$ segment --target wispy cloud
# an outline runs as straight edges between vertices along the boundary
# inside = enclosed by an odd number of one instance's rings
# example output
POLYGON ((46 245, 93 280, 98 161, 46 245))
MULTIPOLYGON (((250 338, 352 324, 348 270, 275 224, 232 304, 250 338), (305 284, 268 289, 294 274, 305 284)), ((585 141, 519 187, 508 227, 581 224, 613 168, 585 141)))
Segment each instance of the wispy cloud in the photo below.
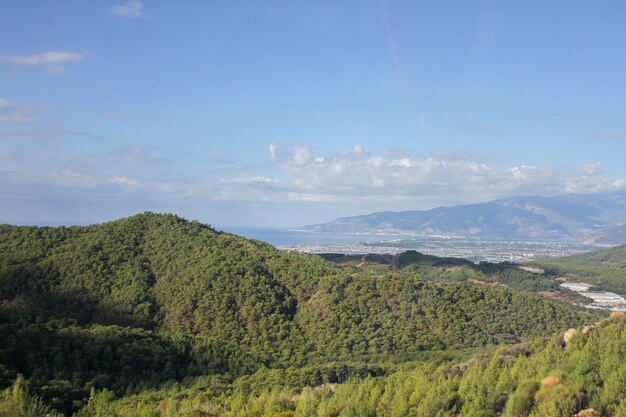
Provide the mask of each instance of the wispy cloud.
POLYGON ((168 161, 154 155, 149 147, 136 147, 128 146, 105 152, 72 156, 61 153, 14 149, 0 150, 0 190, 13 190, 17 193, 33 193, 34 188, 43 197, 57 193, 62 194, 70 201, 85 191, 99 191, 108 196, 121 192, 126 193, 139 192, 157 194, 174 192, 185 193, 174 180, 166 178, 155 178, 153 173, 168 161))
POLYGON ((170 160, 154 156, 154 148, 147 146, 130 146, 125 146, 112 150, 107 154, 127 163, 138 166, 161 165, 168 163, 170 160))
POLYGON ((66 72, 65 67, 60 64, 62 64, 74 61, 81 61, 87 54, 83 52, 55 51, 50 51, 37 54, 29 55, 0 55, 0 62, 5 62, 11 64, 20 66, 43 67, 49 75, 57 76, 66 72))
POLYGON ((496 128, 489 126, 477 125, 473 125, 475 126, 465 126, 462 130, 466 133, 474 134, 479 135, 490 135, 497 134, 500 132, 496 128))
POLYGON ((36 120, 33 110, 33 106, 31 106, 0 98, 0 122, 21 123, 32 123, 36 120))
POLYGON ((111 15, 115 15, 124 17, 129 18, 142 18, 146 16, 142 2, 137 0, 133 0, 123 5, 119 5, 111 7, 107 9, 107 13, 111 15))
POLYGON ((32 66, 60 64, 73 61, 79 61, 83 59, 86 54, 82 52, 53 51, 49 52, 45 52, 31 55, 0 55, 0 61, 10 63, 15 65, 32 66))
POLYGON ((26 129, 4 130, 0 129, 0 138, 17 138, 34 139, 64 137, 80 137, 92 139, 99 139, 102 137, 87 132, 71 130, 60 127, 43 127, 45 128, 26 129))
POLYGON ((34 139, 64 137, 84 137, 92 139, 98 139, 98 136, 87 132, 75 130, 58 123, 47 122, 42 114, 50 107, 46 105, 27 103, 22 103, 2 98, 0 98, 0 138, 7 139, 34 139))
POLYGON ((414 151, 410 149, 397 147, 390 147, 385 149, 384 154, 385 156, 393 158, 397 158, 410 157, 414 154, 414 151))
POLYGON ((209 159, 209 163, 219 165, 235 165, 236 163, 235 161, 218 155, 212 155, 209 159))
POLYGON ((116 119, 135 118, 141 116, 141 112, 123 111, 108 111, 103 113, 104 116, 109 118, 116 119))
POLYGON ((487 155, 476 154, 467 152, 455 151, 437 151, 425 156, 430 157, 440 160, 445 161, 477 161, 484 162, 490 159, 487 155))
POLYGON ((592 138, 598 140, 609 140, 622 139, 626 139, 626 131, 608 131, 606 132, 599 132, 592 134, 592 138))

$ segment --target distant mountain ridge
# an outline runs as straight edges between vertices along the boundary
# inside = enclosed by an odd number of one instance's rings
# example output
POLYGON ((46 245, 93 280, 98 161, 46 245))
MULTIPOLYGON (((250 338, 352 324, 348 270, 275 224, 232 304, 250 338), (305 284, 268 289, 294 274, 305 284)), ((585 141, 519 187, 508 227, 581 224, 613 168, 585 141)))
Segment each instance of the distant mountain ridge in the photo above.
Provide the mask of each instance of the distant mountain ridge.
POLYGON ((501 199, 483 203, 434 208, 426 211, 417 210, 396 212, 382 212, 341 218, 322 224, 303 226, 302 230, 321 233, 352 233, 411 234, 421 236, 435 235, 509 239, 514 238, 538 238, 577 239, 597 233, 605 229, 626 222, 626 191, 597 194, 569 194, 552 197, 516 197, 501 199))

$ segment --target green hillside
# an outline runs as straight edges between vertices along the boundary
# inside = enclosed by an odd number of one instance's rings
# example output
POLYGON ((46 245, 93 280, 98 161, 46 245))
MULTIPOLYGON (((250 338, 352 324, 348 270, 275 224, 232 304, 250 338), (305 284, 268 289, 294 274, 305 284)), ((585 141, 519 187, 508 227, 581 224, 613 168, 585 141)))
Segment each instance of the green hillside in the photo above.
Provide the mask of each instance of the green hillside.
MULTIPOLYGON (((180 385, 172 385, 115 400, 111 391, 91 392, 88 402, 78 413, 78 417, 196 417, 200 416, 247 417, 385 416, 454 417, 462 416, 511 417, 525 416, 540 417, 626 417, 626 363, 623 358, 626 347, 626 316, 615 314, 612 318, 566 335, 544 338, 479 354, 463 362, 424 361, 410 364, 385 375, 369 375, 337 384, 321 379, 315 382, 293 379, 312 370, 262 370, 229 383, 217 377, 199 378, 180 385)), ((23 380, 19 379, 0 395, 0 416, 51 416, 49 407, 27 392, 23 380)))
POLYGON ((622 315, 601 322, 593 328, 578 329, 566 343, 562 335, 546 339, 536 339, 532 343, 516 345, 477 355, 465 362, 444 364, 428 361, 407 367, 384 376, 372 376, 339 384, 321 383, 315 387, 291 386, 285 382, 286 372, 262 370, 249 377, 241 378, 230 385, 216 379, 198 380, 185 387, 172 387, 128 397, 115 401, 108 392, 94 393, 80 415, 102 417, 228 416, 233 417, 395 416, 444 417, 464 416, 509 417, 525 416, 540 417, 572 417, 626 416, 626 363, 623 358, 626 347, 626 318, 622 315))
POLYGON ((606 266, 611 267, 626 268, 626 245, 585 253, 565 257, 559 259, 565 263, 586 266, 606 266))
POLYGON ((561 276, 566 277, 569 281, 585 282, 593 285, 600 289, 615 292, 622 295, 626 295, 626 246, 620 246, 612 248, 606 249, 559 258, 539 261, 533 261, 531 264, 545 269, 548 275, 561 276))
POLYGON ((176 216, 147 213, 95 226, 51 228, 0 226, 0 383, 8 387, 19 374, 24 375, 32 392, 56 409, 70 414, 84 405, 91 389, 109 389, 117 396, 139 392, 193 376, 219 375, 227 380, 263 369, 307 369, 313 381, 323 378, 337 382, 353 377, 385 373, 377 364, 390 360, 394 363, 421 358, 430 351, 446 352, 519 341, 595 321, 598 316, 501 285, 477 285, 466 282, 469 275, 490 281, 497 275, 462 265, 452 271, 416 255, 403 256, 402 262, 371 272, 366 265, 338 265, 314 256, 280 251, 263 242, 247 240, 176 216))

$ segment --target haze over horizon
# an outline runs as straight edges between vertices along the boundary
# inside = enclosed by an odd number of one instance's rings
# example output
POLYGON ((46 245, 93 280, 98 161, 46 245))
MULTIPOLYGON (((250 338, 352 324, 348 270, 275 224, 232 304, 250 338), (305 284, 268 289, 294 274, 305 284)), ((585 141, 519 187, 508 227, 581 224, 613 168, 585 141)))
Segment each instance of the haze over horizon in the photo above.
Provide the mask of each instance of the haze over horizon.
POLYGON ((0 25, 0 129, 0 223, 94 223, 145 211, 172 212, 212 224, 246 226, 295 226, 324 222, 338 217, 390 210, 427 209, 521 195, 609 192, 626 189, 626 3, 594 4, 579 2, 504 4, 488 1, 424 5, 411 2, 375 1, 358 2, 188 3, 137 1, 23 1, 4 4, 0 25))

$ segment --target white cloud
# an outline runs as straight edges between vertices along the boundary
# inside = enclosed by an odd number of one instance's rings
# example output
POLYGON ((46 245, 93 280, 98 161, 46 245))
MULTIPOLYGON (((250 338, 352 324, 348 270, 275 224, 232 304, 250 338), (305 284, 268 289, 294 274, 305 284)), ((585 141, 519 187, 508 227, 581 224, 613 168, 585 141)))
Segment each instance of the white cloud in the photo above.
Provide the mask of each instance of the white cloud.
POLYGON ((278 160, 278 148, 275 144, 271 144, 271 142, 268 146, 269 152, 268 162, 273 163, 277 162, 278 160))
POLYGON ((142 2, 137 0, 132 0, 124 5, 119 5, 111 7, 107 9, 108 14, 120 16, 130 18, 141 18, 146 16, 142 2))
POLYGON ((237 178, 229 179, 225 179, 223 178, 218 181, 222 184, 236 184, 240 185, 261 184, 273 184, 281 182, 271 178, 259 176, 254 177, 237 178))
POLYGON ((295 166, 304 166, 308 164, 311 160, 312 152, 310 148, 304 145, 298 144, 293 147, 292 154, 292 159, 291 164, 295 166))
POLYGON ((0 61, 2 61, 16 65, 30 66, 49 65, 61 64, 66 62, 82 60, 86 54, 81 52, 52 51, 50 52, 46 52, 30 55, 13 55, 9 56, 5 55, 0 55, 0 61))
POLYGON ((583 167, 583 172, 584 170, 585 174, 590 175, 599 174, 603 172, 603 167, 602 163, 598 161, 598 162, 588 164, 583 167))

